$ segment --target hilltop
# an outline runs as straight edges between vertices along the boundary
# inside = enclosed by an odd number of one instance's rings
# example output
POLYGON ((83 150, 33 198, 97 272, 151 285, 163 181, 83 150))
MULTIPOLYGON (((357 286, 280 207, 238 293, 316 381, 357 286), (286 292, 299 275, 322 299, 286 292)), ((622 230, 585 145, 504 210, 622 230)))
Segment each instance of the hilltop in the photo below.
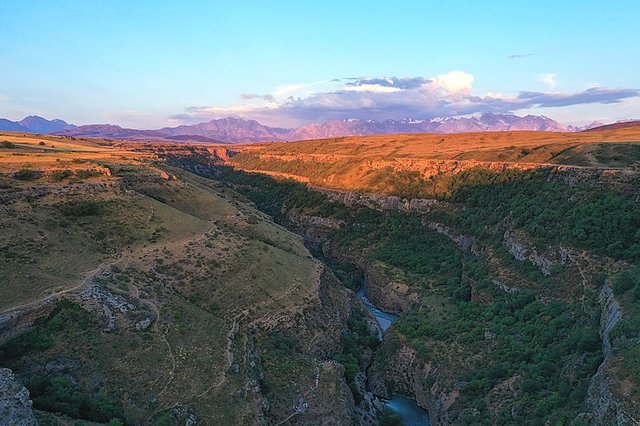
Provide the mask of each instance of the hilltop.
POLYGON ((402 192, 406 194, 411 175, 432 180, 434 187, 429 195, 436 196, 439 176, 445 180, 452 174, 478 166, 498 170, 507 168, 530 169, 560 165, 577 167, 612 168, 627 167, 640 161, 640 126, 628 126, 623 128, 588 132, 541 132, 519 131, 465 133, 444 135, 426 134, 334 138, 286 143, 257 144, 232 148, 238 153, 230 159, 230 164, 247 171, 258 171, 276 176, 283 176, 318 186, 344 190, 361 190, 371 192, 402 192))

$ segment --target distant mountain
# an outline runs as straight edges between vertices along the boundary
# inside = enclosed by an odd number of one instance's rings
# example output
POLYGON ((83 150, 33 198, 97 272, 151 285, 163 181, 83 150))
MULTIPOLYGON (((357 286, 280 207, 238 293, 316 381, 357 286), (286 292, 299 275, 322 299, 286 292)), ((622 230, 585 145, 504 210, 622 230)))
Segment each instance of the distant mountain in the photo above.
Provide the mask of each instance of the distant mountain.
POLYGON ((120 139, 149 140, 164 139, 166 135, 152 130, 143 130, 124 128, 116 125, 106 124, 92 124, 79 126, 72 129, 56 132, 54 134, 78 137, 94 137, 120 139))
POLYGON ((345 136, 366 136, 380 134, 411 133, 460 133, 469 132, 523 130, 550 131, 567 131, 568 129, 557 122, 547 117, 529 115, 522 117, 510 114, 501 114, 485 113, 479 117, 463 118, 437 118, 429 120, 418 120, 414 119, 377 121, 354 118, 329 122, 324 124, 313 124, 294 129, 287 136, 286 140, 310 139, 345 136))
POLYGON ((29 132, 30 130, 21 125, 17 122, 12 121, 7 119, 0 119, 0 131, 8 131, 25 132, 29 132))
POLYGON ((178 141, 193 142, 191 141, 206 143, 217 144, 221 144, 226 142, 202 136, 196 135, 178 135, 176 136, 166 136, 165 139, 173 140, 178 141))
POLYGON ((168 136, 194 135, 223 141, 229 143, 266 141, 277 140, 285 140, 291 129, 276 128, 265 126, 254 120, 247 120, 228 117, 230 118, 216 119, 207 122, 193 125, 183 125, 171 128, 167 127, 156 131, 168 136))
POLYGON ((72 129, 76 127, 76 126, 68 123, 60 119, 48 120, 43 118, 39 116, 29 116, 18 122, 19 124, 28 129, 32 132, 39 133, 52 133, 60 131, 72 129))
POLYGON ((0 130, 7 131, 17 131, 48 134, 75 128, 76 126, 59 119, 48 120, 39 116, 29 116, 19 121, 12 121, 5 119, 0 119, 0 130))
POLYGON ((52 133, 80 137, 96 137, 135 140, 163 140, 194 141, 208 143, 244 143, 268 141, 286 141, 316 139, 345 136, 363 136, 410 133, 456 133, 490 131, 516 131, 523 130, 546 131, 581 131, 602 124, 597 122, 583 127, 565 126, 545 116, 528 115, 523 117, 511 114, 485 113, 477 117, 469 117, 422 119, 409 118, 401 120, 366 120, 358 118, 352 118, 319 124, 311 124, 296 128, 282 128, 266 126, 254 120, 235 118, 214 119, 203 123, 150 130, 131 129, 109 124, 97 124, 78 126, 71 125, 61 120, 48 120, 35 116, 27 117, 19 122, 0 120, 0 130, 28 131, 40 133, 52 133))
POLYGON ((591 127, 583 131, 596 131, 609 130, 613 130, 630 127, 640 126, 640 120, 631 120, 627 121, 622 121, 606 125, 602 125, 595 127, 591 127))

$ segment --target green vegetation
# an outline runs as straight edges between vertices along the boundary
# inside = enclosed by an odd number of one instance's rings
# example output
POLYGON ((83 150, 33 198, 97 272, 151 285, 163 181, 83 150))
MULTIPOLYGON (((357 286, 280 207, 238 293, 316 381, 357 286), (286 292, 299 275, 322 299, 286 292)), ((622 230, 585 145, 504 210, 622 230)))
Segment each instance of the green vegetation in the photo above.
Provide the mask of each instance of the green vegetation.
MULTIPOLYGON (((36 370, 24 375, 25 385, 29 390, 36 409, 64 414, 73 418, 101 422, 107 422, 115 418, 121 418, 123 410, 121 406, 110 399, 105 392, 100 391, 93 395, 83 390, 66 376, 59 373, 42 374, 36 370)), ((55 341, 65 332, 65 328, 71 325, 76 331, 87 332, 93 328, 95 324, 89 313, 74 303, 63 300, 48 317, 40 319, 32 330, 18 337, 11 340, 0 348, 0 364, 11 366, 13 362, 26 355, 35 355, 46 351, 54 347, 55 341)))
POLYGON ((357 404, 362 401, 363 397, 356 383, 356 376, 359 370, 363 367, 364 359, 368 350, 373 350, 378 346, 379 342, 377 338, 371 334, 363 312, 354 309, 347 323, 348 328, 341 337, 342 348, 342 352, 334 355, 334 360, 343 365, 345 370, 344 376, 357 404))
POLYGON ((100 422, 107 422, 122 415, 122 407, 110 400, 104 392, 99 392, 95 397, 80 391, 65 377, 58 377, 44 378, 38 377, 27 383, 35 408, 46 411, 61 413, 77 419, 83 419, 100 422))
POLYGON ((399 414, 388 408, 385 408, 379 420, 380 422, 380 426, 402 426, 403 424, 401 416, 399 414))
POLYGON ((37 179, 40 177, 40 173, 36 171, 29 169, 23 169, 14 173, 14 178, 18 180, 25 181, 32 181, 37 179))
POLYGON ((75 175, 80 179, 86 179, 100 176, 101 174, 99 171, 90 169, 84 169, 82 170, 76 170, 75 175))
POLYGON ((640 336, 640 266, 635 266, 617 274, 612 278, 614 294, 622 306, 623 310, 623 314, 622 318, 616 325, 612 331, 610 338, 614 341, 620 338, 632 339, 640 336))
POLYGON ((73 176, 73 171, 67 169, 65 170, 57 170, 53 172, 52 172, 51 176, 52 180, 58 182, 73 176))
MULTIPOLYGON (((224 169, 218 178, 228 183, 282 223, 293 209, 309 214, 342 219, 345 224, 331 235, 332 240, 347 248, 366 249, 369 257, 387 266, 393 274, 399 274, 423 296, 423 308, 411 311, 400 319, 395 327, 402 337, 423 356, 459 374, 453 380, 462 384, 459 403, 473 408, 479 413, 462 421, 477 424, 508 423, 513 421, 511 410, 491 412, 485 401, 491 390, 509 380, 518 394, 520 420, 535 424, 569 424, 581 409, 590 379, 602 360, 597 318, 586 316, 581 304, 539 300, 530 289, 507 294, 493 285, 486 261, 461 251, 450 239, 424 227, 424 219, 442 221, 494 248, 507 268, 547 287, 556 281, 544 278, 535 267, 513 259, 501 246, 506 217, 515 228, 525 230, 538 243, 551 241, 635 261, 640 257, 640 212, 632 198, 620 193, 564 186, 548 181, 544 172, 525 173, 518 171, 499 173, 482 170, 471 170, 449 178, 446 183, 449 200, 467 208, 423 215, 344 208, 297 183, 224 169), (491 303, 481 302, 472 297, 473 291, 484 295, 491 303)), ((345 376, 350 386, 359 368, 358 360, 367 343, 359 339, 358 321, 354 320, 353 328, 343 339, 344 350, 334 358, 345 366, 345 376)), ((638 282, 623 273, 616 284, 629 298, 638 291, 638 282)), ((350 271, 339 263, 328 261, 339 277, 350 277, 350 271)), ((415 176, 393 175, 402 187, 415 176)), ((417 184, 410 190, 421 195, 424 188, 417 184)))
POLYGON ((103 208, 102 204, 98 202, 89 200, 81 200, 79 201, 72 201, 65 203, 61 205, 60 209, 63 215, 72 217, 96 216, 100 214, 103 208))
POLYGON ((548 181, 545 172, 525 173, 508 180, 500 174, 475 171, 458 175, 461 183, 468 179, 471 184, 455 189, 452 201, 464 204, 467 208, 459 214, 448 218, 448 223, 482 237, 488 237, 487 232, 508 217, 512 218, 514 227, 526 230, 537 241, 553 241, 615 257, 635 261, 640 260, 640 210, 632 196, 614 192, 589 188, 569 187, 548 181))
POLYGON ((16 145, 11 142, 6 140, 2 140, 4 141, 0 142, 0 148, 5 148, 10 149, 16 147, 14 146, 16 145))

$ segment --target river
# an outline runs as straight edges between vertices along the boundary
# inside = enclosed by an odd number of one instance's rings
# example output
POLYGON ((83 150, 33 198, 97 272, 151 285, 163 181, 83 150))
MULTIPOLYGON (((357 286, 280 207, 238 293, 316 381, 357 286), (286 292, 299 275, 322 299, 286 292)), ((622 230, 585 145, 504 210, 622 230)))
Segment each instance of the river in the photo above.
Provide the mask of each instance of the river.
MULTIPOLYGON (((393 395, 391 400, 387 401, 387 407, 399 414, 402 419, 404 426, 429 426, 428 412, 420 407, 414 399, 399 395, 393 395)), ((363 283, 358 290, 357 295, 377 320, 383 332, 384 333, 399 316, 381 310, 368 299, 365 292, 363 283)))

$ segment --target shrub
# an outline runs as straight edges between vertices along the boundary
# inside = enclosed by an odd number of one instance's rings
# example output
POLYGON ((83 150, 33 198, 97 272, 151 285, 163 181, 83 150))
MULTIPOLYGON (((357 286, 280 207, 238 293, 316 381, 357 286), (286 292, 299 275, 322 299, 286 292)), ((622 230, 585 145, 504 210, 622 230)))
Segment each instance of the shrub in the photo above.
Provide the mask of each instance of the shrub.
POLYGON ((15 146, 12 142, 5 140, 1 142, 0 143, 0 147, 5 148, 14 148, 15 146))
POLYGON ((102 206, 98 202, 87 200, 80 201, 74 201, 68 202, 62 205, 61 210, 64 216, 78 217, 91 216, 99 215, 102 210, 102 206))
POLYGON ((100 176, 101 173, 99 171, 90 169, 85 169, 87 170, 79 170, 75 173, 77 177, 81 179, 85 179, 100 176))
POLYGON ((297 343, 296 339, 284 335, 282 332, 278 331, 270 336, 266 344, 267 350, 274 352, 277 356, 282 357, 288 356, 294 353, 297 348, 298 343, 297 343))
POLYGON ((630 271, 621 272, 614 283, 614 290, 617 295, 622 295, 635 286, 637 280, 630 271))
POLYGON ((14 177, 19 180, 26 181, 30 181, 39 178, 39 173, 36 171, 28 169, 23 169, 19 171, 14 173, 14 177))
POLYGON ((380 418, 380 426, 402 426, 403 422, 400 415, 389 408, 385 408, 380 418))
POLYGON ((52 180, 57 181, 61 181, 70 177, 74 174, 71 170, 65 169, 67 170, 57 170, 55 171, 51 174, 52 180))

